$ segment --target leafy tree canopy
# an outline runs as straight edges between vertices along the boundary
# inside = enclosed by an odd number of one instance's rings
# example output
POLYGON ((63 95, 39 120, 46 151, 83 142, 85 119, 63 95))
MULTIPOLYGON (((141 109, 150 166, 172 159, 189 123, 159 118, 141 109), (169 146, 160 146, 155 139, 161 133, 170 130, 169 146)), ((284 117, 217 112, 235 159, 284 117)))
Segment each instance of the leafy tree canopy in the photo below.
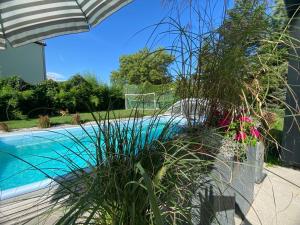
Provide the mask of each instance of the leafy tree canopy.
POLYGON ((113 71, 111 75, 111 80, 114 85, 121 86, 125 84, 141 84, 145 82, 148 82, 152 84, 161 84, 168 83, 172 81, 172 79, 168 72, 168 66, 174 61, 174 57, 168 53, 164 48, 160 48, 151 53, 148 48, 144 48, 136 53, 129 55, 124 55, 120 57, 120 67, 117 71, 113 71))
POLYGON ((288 63, 289 36, 287 27, 288 23, 288 18, 286 8, 283 0, 275 0, 273 5, 271 9, 270 16, 268 19, 268 32, 266 38, 264 38, 258 50, 259 58, 256 59, 260 62, 253 64, 252 69, 257 76, 261 90, 261 98, 265 98, 265 106, 268 108, 284 108, 285 104, 286 92, 286 86, 288 63))
POLYGON ((247 91, 247 85, 253 78, 253 70, 250 68, 257 57, 257 49, 259 48, 261 40, 265 37, 265 31, 268 24, 266 14, 266 6, 263 1, 257 0, 246 1, 240 0, 236 0, 233 8, 229 9, 222 24, 207 42, 206 42, 201 50, 202 62, 201 67, 203 71, 199 71, 199 75, 204 74, 204 82, 200 82, 204 88, 204 96, 222 104, 223 106, 232 105, 239 106, 243 101, 243 92, 247 91))

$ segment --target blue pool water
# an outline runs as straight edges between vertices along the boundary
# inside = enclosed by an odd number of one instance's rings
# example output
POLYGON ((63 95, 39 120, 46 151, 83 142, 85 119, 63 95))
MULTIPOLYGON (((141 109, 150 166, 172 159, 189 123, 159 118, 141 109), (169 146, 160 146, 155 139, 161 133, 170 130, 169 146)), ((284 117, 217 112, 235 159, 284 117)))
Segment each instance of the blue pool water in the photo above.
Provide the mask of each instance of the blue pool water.
MULTIPOLYGON (((90 163, 94 165, 93 158, 87 152, 82 149, 86 147, 91 150, 90 154, 93 154, 94 144, 90 140, 87 134, 79 127, 66 129, 65 130, 61 129, 54 132, 47 131, 37 132, 31 132, 14 135, 4 135, 0 136, 0 191, 6 190, 32 184, 46 179, 63 175, 68 173, 73 164, 83 168, 88 166, 86 159, 90 159, 90 163), (84 147, 81 146, 70 139, 70 134, 79 139, 84 143, 84 147)), ((162 117, 156 122, 157 124, 151 130, 151 136, 154 139, 160 134, 166 125, 170 121, 170 117, 162 117)), ((151 119, 144 119, 137 124, 141 124, 142 137, 148 129, 151 119)), ((185 123, 182 119, 176 118, 178 119, 172 121, 173 132, 178 132, 179 130, 173 127, 179 127, 185 123)), ((88 126, 86 129, 91 136, 94 132, 92 126, 88 126)), ((129 123, 129 127, 133 125, 133 123, 129 123)))

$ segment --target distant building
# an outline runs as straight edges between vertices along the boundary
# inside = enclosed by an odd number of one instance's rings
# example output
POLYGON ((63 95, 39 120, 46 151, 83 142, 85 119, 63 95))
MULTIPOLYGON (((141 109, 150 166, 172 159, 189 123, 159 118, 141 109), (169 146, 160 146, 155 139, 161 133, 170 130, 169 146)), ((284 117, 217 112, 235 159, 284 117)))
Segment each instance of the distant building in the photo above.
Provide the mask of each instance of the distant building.
POLYGON ((36 43, 29 44, 21 47, 13 48, 8 44, 6 50, 0 50, 0 78, 3 78, 13 76, 19 76, 25 81, 29 83, 34 84, 38 83, 46 79, 45 54, 44 49, 46 45, 42 42, 34 42, 36 43))

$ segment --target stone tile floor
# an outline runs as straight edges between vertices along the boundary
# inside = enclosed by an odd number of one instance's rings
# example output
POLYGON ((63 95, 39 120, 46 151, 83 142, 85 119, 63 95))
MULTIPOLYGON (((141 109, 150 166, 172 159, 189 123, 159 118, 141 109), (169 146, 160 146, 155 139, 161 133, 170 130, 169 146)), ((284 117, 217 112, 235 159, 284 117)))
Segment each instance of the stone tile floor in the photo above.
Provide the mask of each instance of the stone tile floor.
MULTIPOLYGON (((246 221, 244 221, 244 225, 300 225, 300 170, 289 168, 275 166, 273 167, 266 167, 267 176, 264 181, 260 184, 255 186, 255 199, 251 208, 246 217, 246 221)), ((240 224, 237 220, 235 224, 240 224)))
MULTIPOLYGON (((274 167, 266 167, 267 176, 261 184, 255 186, 255 199, 251 208, 246 217, 246 221, 242 224, 247 225, 300 225, 300 170, 276 166, 274 167)), ((49 225, 53 224, 64 212, 57 212, 48 216, 42 215, 43 216, 35 215, 35 219, 26 224, 34 225, 38 224, 49 225)), ((10 207, 15 207, 15 205, 8 205, 1 202, 0 207, 0 224, 13 225, 22 223, 25 215, 21 215, 18 219, 13 219, 7 222, 1 221, 5 213, 11 213, 10 207)), ((46 203, 39 204, 36 199, 33 198, 28 200, 33 207, 40 207, 46 203)), ((236 219, 235 225, 241 224, 240 219, 236 219)), ((20 208, 18 208, 16 213, 20 215, 20 208)), ((24 202, 24 199, 20 199, 19 203, 24 202)), ((42 192, 41 196, 45 196, 42 192)), ((23 203, 20 207, 24 207, 23 203)))

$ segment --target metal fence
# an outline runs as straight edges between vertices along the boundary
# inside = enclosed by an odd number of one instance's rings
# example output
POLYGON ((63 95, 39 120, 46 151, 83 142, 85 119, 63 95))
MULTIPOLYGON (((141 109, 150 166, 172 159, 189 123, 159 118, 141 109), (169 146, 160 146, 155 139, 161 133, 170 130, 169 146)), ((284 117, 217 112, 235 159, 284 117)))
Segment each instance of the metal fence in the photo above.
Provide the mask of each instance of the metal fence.
POLYGON ((126 109, 140 108, 147 109, 166 109, 170 107, 173 103, 177 101, 174 84, 170 84, 154 85, 149 83, 145 83, 140 85, 127 85, 124 87, 125 103, 126 109))

